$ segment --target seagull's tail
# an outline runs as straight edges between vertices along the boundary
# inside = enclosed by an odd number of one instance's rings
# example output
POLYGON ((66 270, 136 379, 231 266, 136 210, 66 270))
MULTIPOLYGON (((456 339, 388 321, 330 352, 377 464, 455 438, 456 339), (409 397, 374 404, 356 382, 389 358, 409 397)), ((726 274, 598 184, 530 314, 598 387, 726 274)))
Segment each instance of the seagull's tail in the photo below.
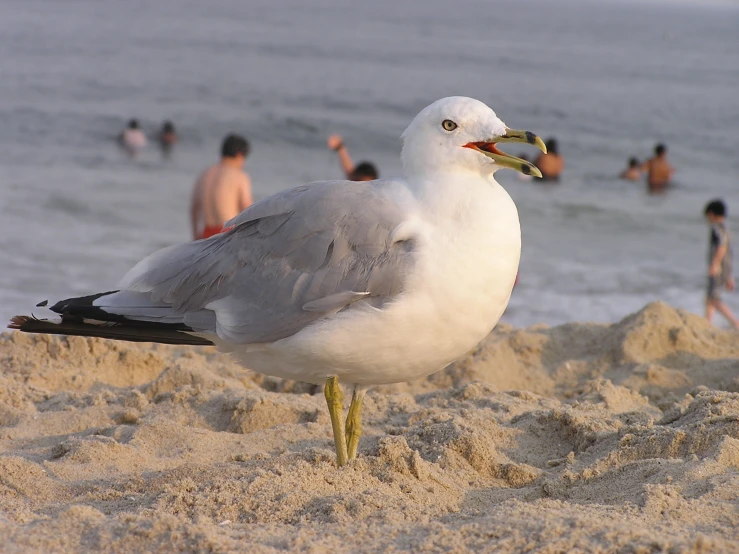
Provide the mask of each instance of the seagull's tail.
MULTIPOLYGON (((131 301, 134 294, 127 291, 113 291, 89 296, 66 299, 58 302, 49 309, 61 315, 61 321, 52 321, 31 316, 14 316, 8 327, 22 332, 97 337, 116 340, 186 345, 213 345, 211 341, 195 333, 195 329, 185 324, 182 317, 174 317, 170 306, 131 301)), ((38 307, 47 305, 43 301, 38 307)))

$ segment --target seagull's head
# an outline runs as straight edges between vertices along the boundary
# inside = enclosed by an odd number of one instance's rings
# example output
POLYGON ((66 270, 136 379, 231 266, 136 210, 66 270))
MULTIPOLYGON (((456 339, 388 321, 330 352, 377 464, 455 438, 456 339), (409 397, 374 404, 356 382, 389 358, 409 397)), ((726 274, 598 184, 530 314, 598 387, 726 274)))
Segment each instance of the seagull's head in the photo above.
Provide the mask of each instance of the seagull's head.
POLYGON ((465 97, 448 97, 437 101, 427 107, 418 114, 402 135, 403 145, 402 159, 406 175, 433 172, 450 172, 464 170, 490 175, 501 168, 513 169, 527 175, 541 176, 541 172, 531 163, 498 150, 497 143, 529 143, 546 153, 546 148, 541 138, 531 132, 510 129, 498 118, 493 110, 480 101, 465 97))

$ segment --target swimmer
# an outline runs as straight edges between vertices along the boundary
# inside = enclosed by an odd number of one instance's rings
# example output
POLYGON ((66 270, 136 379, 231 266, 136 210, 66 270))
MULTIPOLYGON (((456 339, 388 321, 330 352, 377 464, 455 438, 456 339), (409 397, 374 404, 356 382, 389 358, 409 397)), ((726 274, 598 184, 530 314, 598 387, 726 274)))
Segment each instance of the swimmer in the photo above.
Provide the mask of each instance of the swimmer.
POLYGON ((558 151, 558 144, 556 138, 551 138, 546 141, 547 153, 538 156, 534 163, 538 167, 542 174, 542 181, 559 181, 562 172, 564 168, 564 160, 558 151))
POLYGON ((204 239, 222 232, 224 223, 230 220, 252 204, 251 182, 249 176, 243 169, 244 164, 249 152, 249 144, 246 139, 238 135, 228 135, 223 141, 221 151, 221 161, 207 169, 201 174, 195 185, 192 197, 190 211, 192 235, 195 240, 204 239))
POLYGON ((619 176, 622 179, 632 181, 637 181, 641 180, 642 172, 640 168, 640 164, 638 159, 634 157, 629 159, 628 166, 619 176))
POLYGON ((674 173, 674 169, 667 160, 667 147, 663 144, 656 144, 654 151, 655 155, 652 159, 648 160, 641 165, 640 169, 647 173, 647 183, 648 191, 653 194, 665 192, 674 173))
POLYGON ((178 140, 178 137, 175 130, 173 123, 170 121, 165 121, 163 124, 158 137, 159 142, 161 147, 166 150, 170 149, 178 140))
POLYGON ((126 128, 119 136, 119 141, 123 147, 127 150, 129 154, 133 155, 146 146, 147 142, 146 136, 140 128, 139 123, 137 119, 131 119, 126 128))
POLYGON ((327 144, 329 148, 337 153, 341 165, 347 179, 353 181, 370 181, 378 178, 379 174, 374 164, 367 161, 362 161, 355 166, 348 152, 340 135, 333 135, 328 138, 327 144))

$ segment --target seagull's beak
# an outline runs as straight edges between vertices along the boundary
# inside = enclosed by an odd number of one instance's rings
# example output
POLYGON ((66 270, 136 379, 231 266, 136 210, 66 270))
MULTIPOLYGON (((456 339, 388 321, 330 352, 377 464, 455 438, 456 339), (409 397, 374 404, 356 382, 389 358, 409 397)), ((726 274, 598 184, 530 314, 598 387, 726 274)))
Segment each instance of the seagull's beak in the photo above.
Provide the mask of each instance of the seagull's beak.
POLYGON ((540 170, 530 162, 521 159, 508 154, 497 149, 496 144, 505 142, 530 144, 535 146, 545 153, 547 152, 546 146, 540 137, 528 131, 506 129, 505 134, 485 141, 466 143, 464 147, 476 150, 495 161, 498 166, 513 169, 527 175, 533 175, 540 178, 542 177, 540 170))

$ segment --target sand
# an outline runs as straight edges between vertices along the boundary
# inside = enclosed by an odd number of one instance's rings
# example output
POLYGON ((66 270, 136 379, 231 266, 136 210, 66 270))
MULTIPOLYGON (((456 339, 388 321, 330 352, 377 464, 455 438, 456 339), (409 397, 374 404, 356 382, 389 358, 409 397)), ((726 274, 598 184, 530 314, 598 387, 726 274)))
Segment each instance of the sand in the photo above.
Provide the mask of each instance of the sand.
POLYGON ((311 386, 254 375, 211 348, 184 348, 5 333, 0 341, 0 552, 584 552, 739 552, 739 334, 711 327, 700 318, 657 302, 613 325, 578 324, 520 329, 502 325, 462 360, 425 380, 374 389, 365 399, 365 432, 357 461, 342 469, 335 468, 330 426, 322 394, 311 386))

